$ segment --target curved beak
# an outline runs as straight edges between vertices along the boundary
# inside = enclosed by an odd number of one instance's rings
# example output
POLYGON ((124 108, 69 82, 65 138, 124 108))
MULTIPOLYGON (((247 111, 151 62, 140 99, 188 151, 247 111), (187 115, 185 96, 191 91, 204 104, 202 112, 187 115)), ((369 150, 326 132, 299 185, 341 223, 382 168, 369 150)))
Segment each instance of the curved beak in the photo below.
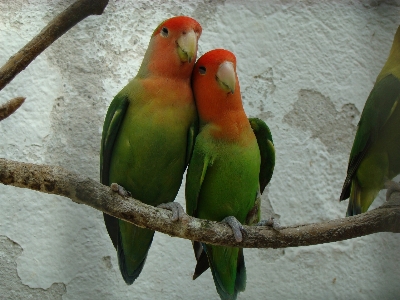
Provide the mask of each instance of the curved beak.
POLYGON ((235 90, 236 82, 236 76, 234 68, 233 63, 228 61, 224 61, 219 67, 216 76, 218 82, 223 89, 233 94, 235 90))
POLYGON ((185 33, 184 33, 179 37, 177 41, 178 49, 178 54, 182 62, 188 62, 190 63, 195 56, 197 51, 197 34, 193 31, 195 30, 191 30, 185 33))

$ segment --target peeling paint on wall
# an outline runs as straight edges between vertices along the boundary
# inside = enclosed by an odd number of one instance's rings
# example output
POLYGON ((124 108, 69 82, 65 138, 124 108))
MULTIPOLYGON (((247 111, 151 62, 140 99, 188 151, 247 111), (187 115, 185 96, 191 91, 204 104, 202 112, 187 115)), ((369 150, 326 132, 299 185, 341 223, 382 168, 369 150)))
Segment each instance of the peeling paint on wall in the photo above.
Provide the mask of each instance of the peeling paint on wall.
POLYGON ((20 245, 6 237, 0 235, 0 279, 2 288, 0 288, 0 299, 55 299, 62 299, 62 297, 66 292, 66 285, 62 283, 53 283, 48 289, 32 288, 22 283, 17 271, 17 266, 16 259, 22 254, 23 250, 20 245))
POLYGON ((290 112, 285 115, 283 121, 292 126, 306 132, 311 130, 312 138, 318 138, 327 147, 327 151, 331 153, 337 152, 344 153, 350 153, 351 147, 350 141, 354 138, 356 130, 355 120, 359 120, 360 113, 353 104, 347 104, 342 107, 341 111, 337 111, 332 101, 317 91, 311 90, 300 90, 298 94, 298 100, 294 103, 293 108, 290 112))

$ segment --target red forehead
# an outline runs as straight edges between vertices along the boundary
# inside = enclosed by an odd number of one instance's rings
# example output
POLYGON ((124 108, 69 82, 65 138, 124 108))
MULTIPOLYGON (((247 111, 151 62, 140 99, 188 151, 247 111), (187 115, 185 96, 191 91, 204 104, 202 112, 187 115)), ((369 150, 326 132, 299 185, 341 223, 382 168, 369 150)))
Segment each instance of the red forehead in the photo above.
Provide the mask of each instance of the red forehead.
POLYGON ((215 73, 220 64, 226 61, 229 61, 233 63, 235 69, 236 71, 236 59, 235 55, 231 52, 227 50, 223 49, 214 49, 202 55, 196 63, 195 69, 196 67, 196 69, 202 66, 211 67, 215 73))
POLYGON ((178 16, 166 20, 161 23, 155 30, 153 33, 153 36, 159 33, 163 27, 167 27, 169 30, 176 31, 188 30, 192 29, 200 35, 202 31, 202 27, 201 26, 195 19, 185 16, 178 16))
POLYGON ((218 66, 225 61, 229 61, 233 63, 236 68, 236 59, 235 55, 231 52, 227 50, 223 49, 215 49, 206 53, 200 57, 196 64, 199 65, 211 65, 218 66))

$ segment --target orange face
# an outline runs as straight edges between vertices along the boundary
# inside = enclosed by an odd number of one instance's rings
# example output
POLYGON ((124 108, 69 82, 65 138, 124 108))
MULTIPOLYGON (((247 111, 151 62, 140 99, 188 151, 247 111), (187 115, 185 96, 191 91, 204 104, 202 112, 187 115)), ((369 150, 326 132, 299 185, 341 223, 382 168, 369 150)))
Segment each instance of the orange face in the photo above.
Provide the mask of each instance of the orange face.
POLYGON ((184 78, 189 78, 197 55, 198 40, 202 31, 200 24, 195 20, 189 17, 184 16, 180 16, 166 20, 159 25, 153 33, 148 50, 145 57, 145 62, 150 72, 165 76, 184 78))
POLYGON ((204 54, 195 64, 192 75, 192 87, 198 111, 201 118, 205 120, 210 118, 215 120, 225 111, 242 108, 242 106, 239 83, 236 73, 236 59, 233 53, 224 49, 215 49, 204 54))
POLYGON ((214 133, 221 137, 224 135, 233 138, 238 137, 241 133, 243 129, 249 127, 249 123, 243 108, 238 78, 236 72, 236 58, 232 52, 222 49, 215 49, 204 54, 196 63, 193 69, 192 76, 192 88, 200 121, 207 123, 212 123, 220 129, 214 133))

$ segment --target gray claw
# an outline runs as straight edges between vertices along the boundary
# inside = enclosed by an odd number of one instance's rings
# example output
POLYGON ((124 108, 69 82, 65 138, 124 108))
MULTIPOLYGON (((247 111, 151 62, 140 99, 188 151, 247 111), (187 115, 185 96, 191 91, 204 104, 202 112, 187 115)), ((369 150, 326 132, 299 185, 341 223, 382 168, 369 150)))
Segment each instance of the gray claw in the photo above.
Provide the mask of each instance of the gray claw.
POLYGON ((178 220, 182 221, 186 221, 189 219, 183 208, 179 203, 175 202, 170 202, 166 203, 162 203, 156 207, 166 209, 172 211, 172 215, 173 213, 171 220, 174 221, 178 221, 178 220))
POLYGON ((115 192, 124 197, 131 197, 131 193, 121 186, 116 183, 112 183, 111 186, 110 185, 112 191, 115 192))
POLYGON ((243 238, 243 234, 246 234, 246 232, 241 223, 233 216, 229 216, 225 218, 220 222, 222 222, 227 223, 232 229, 236 242, 242 242, 243 238))
POLYGON ((280 222, 274 219, 276 218, 271 217, 271 218, 263 220, 256 224, 256 226, 270 226, 274 229, 276 230, 280 230, 282 228, 279 223, 280 222))

